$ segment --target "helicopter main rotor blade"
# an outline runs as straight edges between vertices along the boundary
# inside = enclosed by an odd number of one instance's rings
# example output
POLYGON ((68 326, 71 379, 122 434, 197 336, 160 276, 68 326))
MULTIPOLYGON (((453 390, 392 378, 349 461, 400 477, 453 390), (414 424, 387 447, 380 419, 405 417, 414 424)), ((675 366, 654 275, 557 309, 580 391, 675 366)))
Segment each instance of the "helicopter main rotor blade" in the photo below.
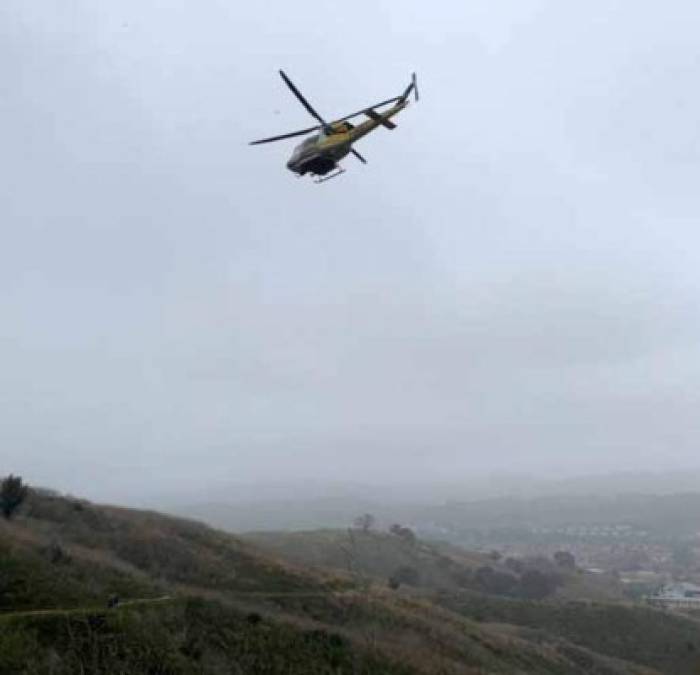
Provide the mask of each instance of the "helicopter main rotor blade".
POLYGON ((367 110, 383 106, 392 103, 399 101, 403 97, 397 96, 378 103, 371 106, 366 107, 361 110, 346 116, 334 121, 339 122, 345 121, 361 115, 365 114, 367 110))
POLYGON ((309 128, 276 136, 258 140, 250 142, 249 145, 254 145, 268 143, 286 139, 299 136, 305 135, 311 132, 319 129, 320 127, 318 125, 309 128))
POLYGON ((356 158, 362 162, 362 163, 367 164, 367 160, 357 151, 353 148, 351 148, 350 151, 356 158))
POLYGON ((309 113, 322 124, 325 129, 328 125, 325 121, 310 104, 284 72, 280 68, 279 73, 283 80, 309 113))

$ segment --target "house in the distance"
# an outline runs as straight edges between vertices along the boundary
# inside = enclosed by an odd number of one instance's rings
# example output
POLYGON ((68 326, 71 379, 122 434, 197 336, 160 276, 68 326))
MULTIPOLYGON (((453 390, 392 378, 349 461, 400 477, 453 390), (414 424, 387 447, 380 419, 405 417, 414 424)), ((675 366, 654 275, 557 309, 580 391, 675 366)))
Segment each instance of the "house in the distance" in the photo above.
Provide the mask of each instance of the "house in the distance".
POLYGON ((700 609, 700 586, 689 582, 675 582, 662 587, 657 593, 646 598, 647 602, 652 605, 669 609, 700 609))

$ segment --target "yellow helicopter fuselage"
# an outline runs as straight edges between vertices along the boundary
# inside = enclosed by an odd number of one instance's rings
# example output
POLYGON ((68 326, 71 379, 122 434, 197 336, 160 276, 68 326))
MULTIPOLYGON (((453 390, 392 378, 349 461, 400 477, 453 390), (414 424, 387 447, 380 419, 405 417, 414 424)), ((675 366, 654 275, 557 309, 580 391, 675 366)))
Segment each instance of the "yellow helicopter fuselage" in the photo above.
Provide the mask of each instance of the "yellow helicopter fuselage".
POLYGON ((296 146, 286 166, 291 171, 300 176, 307 174, 314 176, 324 176, 314 182, 322 182, 341 174, 344 170, 338 163, 340 159, 351 153, 360 161, 366 165, 367 161, 352 145, 357 141, 378 127, 383 126, 388 129, 393 129, 397 126, 390 119, 408 106, 408 97, 413 91, 414 100, 419 100, 415 71, 412 75, 409 83, 402 93, 343 117, 329 123, 317 112, 283 70, 279 70, 279 74, 287 86, 306 110, 319 124, 308 128, 251 141, 250 145, 259 145, 307 135, 303 142, 296 146), (352 124, 350 120, 362 116, 369 118, 358 124, 352 124), (391 106, 380 112, 387 105, 391 106), (325 175, 335 170, 332 175, 325 175))
POLYGON ((307 173, 318 175, 324 175, 337 167, 337 162, 349 153, 354 143, 380 126, 386 126, 392 129, 394 125, 388 121, 400 112, 408 105, 408 101, 401 101, 385 111, 380 113, 368 108, 368 119, 357 125, 353 125, 345 121, 330 123, 331 133, 322 132, 308 138, 295 148, 291 157, 287 164, 287 168, 300 175, 307 173))

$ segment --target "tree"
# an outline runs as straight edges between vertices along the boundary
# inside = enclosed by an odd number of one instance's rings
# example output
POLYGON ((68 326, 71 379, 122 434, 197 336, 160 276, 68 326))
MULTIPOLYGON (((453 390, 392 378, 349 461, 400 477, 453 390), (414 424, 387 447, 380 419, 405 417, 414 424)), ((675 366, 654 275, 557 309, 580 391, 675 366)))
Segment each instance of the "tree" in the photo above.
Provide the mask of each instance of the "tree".
POLYGON ((21 477, 10 474, 10 475, 1 481, 0 486, 0 509, 6 519, 10 519, 16 510, 22 503, 25 499, 29 491, 28 486, 24 485, 21 477))
POLYGON ((505 566, 511 571, 517 574, 522 574, 525 569, 525 565, 524 561, 518 558, 512 557, 507 557, 504 562, 505 566))
POLYGON ((576 561, 574 555, 567 551, 560 550, 554 553, 553 557, 556 564, 560 567, 574 570, 576 566, 576 561))
POLYGON ((520 580, 520 589, 522 596, 528 599, 543 599, 555 591, 558 584, 559 580, 555 575, 547 574, 535 569, 533 570, 527 570, 522 576, 520 580))
POLYGON ((352 528, 347 528, 347 543, 341 543, 340 550, 345 558, 346 562, 347 570, 354 578, 357 587, 367 592, 371 584, 371 579, 364 573, 361 559, 361 551, 356 534, 352 528))
POLYGON ((355 528, 365 533, 369 532, 374 526, 376 522, 375 518, 372 514, 366 513, 356 517, 353 524, 355 528))
POLYGON ((414 532, 409 528, 403 526, 399 524, 393 524, 389 529, 390 533, 396 536, 406 542, 412 544, 416 542, 416 536, 414 532))
POLYGON ((518 582, 517 578, 510 574, 506 574, 495 570, 489 566, 481 566, 475 571, 474 580, 479 590, 496 595, 507 595, 512 592, 518 582))

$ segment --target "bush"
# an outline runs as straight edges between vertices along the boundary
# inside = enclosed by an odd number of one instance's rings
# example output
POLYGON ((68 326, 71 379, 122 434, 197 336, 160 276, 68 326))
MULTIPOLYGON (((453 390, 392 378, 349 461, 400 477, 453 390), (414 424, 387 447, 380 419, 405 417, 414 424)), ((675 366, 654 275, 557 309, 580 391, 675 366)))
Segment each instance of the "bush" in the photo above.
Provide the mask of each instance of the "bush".
POLYGON ((477 569, 474 576, 474 580, 478 589, 484 592, 497 595, 507 595, 511 593, 517 585, 518 581, 516 577, 512 575, 496 571, 492 568, 488 566, 482 566, 477 569))
POLYGON ((544 573, 538 570, 527 570, 522 576, 520 580, 520 592, 523 597, 529 599, 542 599, 552 594, 556 589, 559 584, 560 580, 558 576, 544 573))
POLYGON ((412 544, 416 543, 416 536, 414 532, 410 528, 403 526, 399 524, 393 524, 389 529, 390 533, 396 536, 407 543, 412 544))
POLYGON ((396 590, 401 584, 405 584, 414 586, 419 584, 420 579, 420 575, 417 570, 409 566, 404 565, 396 569, 389 579, 389 587, 396 590))
POLYGON ((504 563, 507 568, 511 571, 517 574, 522 574, 525 569, 525 565, 524 561, 518 558, 508 557, 504 563))
POLYGON ((354 520, 354 527, 359 530, 365 533, 369 532, 375 525, 376 521, 375 517, 371 514, 367 513, 359 516, 354 520))
POLYGON ((6 519, 10 519, 17 509, 26 498, 29 490, 27 486, 24 485, 21 477, 10 474, 9 476, 4 479, 0 485, 0 509, 6 519))
POLYGON ((573 570, 576 566, 576 561, 574 555, 567 551, 556 551, 553 556, 554 560, 559 567, 573 570))

